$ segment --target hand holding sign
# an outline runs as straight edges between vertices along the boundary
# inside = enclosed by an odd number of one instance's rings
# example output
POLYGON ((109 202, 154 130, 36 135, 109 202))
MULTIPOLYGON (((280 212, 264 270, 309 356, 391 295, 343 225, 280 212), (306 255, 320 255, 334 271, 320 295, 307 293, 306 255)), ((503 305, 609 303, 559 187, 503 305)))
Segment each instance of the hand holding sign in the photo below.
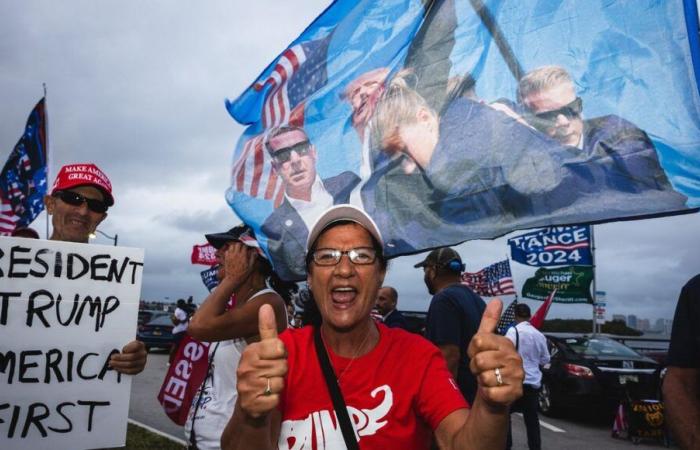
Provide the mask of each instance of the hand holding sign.
POLYGON ((498 298, 489 303, 482 317, 479 329, 472 339, 468 349, 468 354, 471 360, 470 369, 477 379, 479 384, 479 396, 488 403, 495 406, 507 406, 522 395, 522 386, 524 375, 522 361, 510 340, 495 333, 502 309, 502 303, 498 298))
POLYGON ((284 386, 284 377, 287 372, 287 354, 283 342, 278 338, 276 321, 273 309, 269 304, 263 304, 258 311, 258 325, 261 341, 248 345, 242 355, 237 372, 237 388, 239 396, 239 404, 245 414, 254 418, 264 417, 279 404, 279 395, 284 386))
POLYGON ((123 347, 121 353, 116 353, 111 356, 109 365, 114 369, 124 374, 134 375, 143 371, 145 367, 147 359, 147 352, 144 343, 140 341, 134 340, 123 347))

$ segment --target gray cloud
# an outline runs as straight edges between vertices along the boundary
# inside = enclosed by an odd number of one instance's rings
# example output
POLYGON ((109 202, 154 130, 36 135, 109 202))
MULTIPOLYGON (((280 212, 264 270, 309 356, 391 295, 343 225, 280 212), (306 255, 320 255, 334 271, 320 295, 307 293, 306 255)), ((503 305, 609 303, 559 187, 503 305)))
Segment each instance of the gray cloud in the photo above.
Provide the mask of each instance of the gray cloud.
MULTIPOLYGON (((101 228, 109 234, 119 234, 119 244, 146 248, 146 260, 143 297, 153 299, 207 295, 198 274, 205 267, 190 265, 191 245, 204 242, 203 233, 228 228, 239 221, 223 200, 229 182, 231 153, 243 128, 232 120, 224 106, 224 98, 235 98, 329 3, 324 0, 284 2, 265 0, 254 3, 225 0, 202 2, 140 1, 102 2, 70 0, 57 3, 50 0, 29 0, 20 2, 0 2, 0 118, 0 160, 4 160, 20 136, 31 106, 41 97, 41 82, 47 82, 52 169, 69 162, 94 161, 110 175, 118 202, 101 228)), ((607 291, 610 313, 633 312, 642 317, 671 317, 680 286, 700 269, 698 215, 596 226, 598 288, 607 291)), ((399 289, 402 308, 426 310, 429 298, 422 281, 422 273, 411 266, 422 257, 416 254, 395 260, 386 281, 399 289)), ((505 237, 492 241, 469 242, 458 247, 471 272, 507 256, 505 237)), ((554 305, 551 314, 562 317, 590 317, 590 306, 554 305)), ((513 262, 513 273, 518 288, 535 270, 513 262)), ((35 224, 43 230, 43 215, 35 224)), ((100 236, 96 242, 110 244, 100 236)))

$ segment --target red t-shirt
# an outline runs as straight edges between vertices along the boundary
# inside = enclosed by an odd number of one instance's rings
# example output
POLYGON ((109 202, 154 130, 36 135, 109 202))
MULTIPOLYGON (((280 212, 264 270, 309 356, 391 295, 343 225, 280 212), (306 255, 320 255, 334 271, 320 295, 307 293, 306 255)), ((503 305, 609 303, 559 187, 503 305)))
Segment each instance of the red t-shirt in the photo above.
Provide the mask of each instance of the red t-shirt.
MULTIPOLYGON (((389 449, 422 450, 429 449, 432 433, 443 419, 455 410, 468 407, 450 374, 441 353, 433 344, 421 337, 398 328, 390 328, 378 323, 380 340, 371 352, 354 360, 336 355, 328 348, 328 353, 356 431, 361 449, 389 449)), ((345 445, 342 434, 314 347, 313 327, 308 326, 301 329, 288 329, 279 336, 287 348, 289 369, 279 407, 282 414, 282 421, 278 449, 344 449, 345 445)))

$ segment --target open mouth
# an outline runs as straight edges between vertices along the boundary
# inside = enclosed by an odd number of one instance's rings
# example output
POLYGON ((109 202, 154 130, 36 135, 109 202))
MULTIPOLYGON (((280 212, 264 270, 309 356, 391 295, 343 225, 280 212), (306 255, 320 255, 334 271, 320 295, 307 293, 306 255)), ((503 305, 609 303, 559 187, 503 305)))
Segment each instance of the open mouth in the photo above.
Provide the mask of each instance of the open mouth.
POLYGON ((352 306, 357 295, 357 289, 350 287, 338 287, 331 290, 331 297, 334 307, 341 309, 346 309, 352 306))

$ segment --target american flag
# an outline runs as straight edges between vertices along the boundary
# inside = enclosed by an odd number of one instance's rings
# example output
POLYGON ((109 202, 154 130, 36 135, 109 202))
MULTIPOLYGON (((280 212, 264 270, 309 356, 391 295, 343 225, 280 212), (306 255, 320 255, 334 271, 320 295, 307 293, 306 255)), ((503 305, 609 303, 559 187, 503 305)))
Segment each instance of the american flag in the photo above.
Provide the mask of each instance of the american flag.
POLYGON ((492 296, 516 294, 513 284, 512 276, 508 260, 504 260, 493 264, 475 273, 465 272, 462 275, 462 283, 467 285, 479 295, 488 296, 492 296))
POLYGON ((0 174, 0 235, 10 235, 16 227, 26 227, 33 221, 44 208, 43 197, 47 191, 46 119, 45 110, 45 99, 41 98, 30 114, 26 124, 24 133, 10 154, 0 174))
MULTIPOLYGON (((306 99, 327 83, 326 61, 328 44, 330 40, 330 36, 294 45, 283 52, 269 75, 254 84, 253 89, 257 91, 267 90, 263 104, 261 123, 263 130, 286 124, 304 126, 304 107, 306 99)), ((267 200, 274 200, 277 206, 282 200, 284 188, 272 166, 272 162, 264 146, 265 131, 249 138, 243 145, 243 149, 232 170, 232 185, 236 191, 245 193, 253 197, 261 197, 267 200)))
POLYGON ((515 321, 515 308, 518 303, 516 298, 510 304, 502 314, 497 326, 498 334, 505 335, 508 329, 515 321))

